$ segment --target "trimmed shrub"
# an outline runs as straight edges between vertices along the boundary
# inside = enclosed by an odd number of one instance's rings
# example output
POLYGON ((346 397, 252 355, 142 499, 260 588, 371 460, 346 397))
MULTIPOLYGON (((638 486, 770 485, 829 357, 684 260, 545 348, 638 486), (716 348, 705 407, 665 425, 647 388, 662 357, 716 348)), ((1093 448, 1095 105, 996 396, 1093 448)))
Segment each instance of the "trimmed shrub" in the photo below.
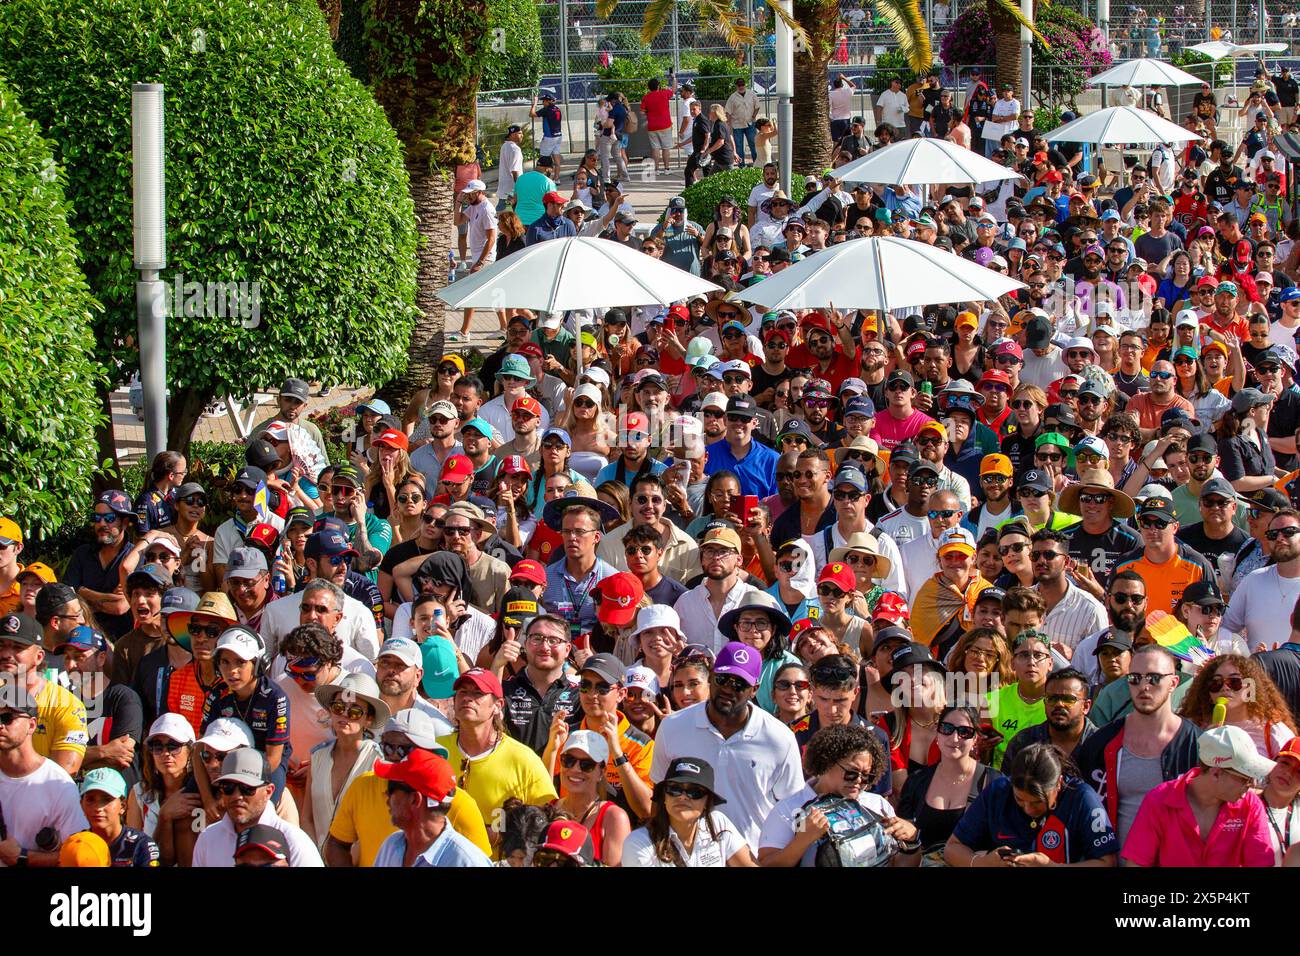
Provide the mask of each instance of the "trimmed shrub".
POLYGON ((480 84, 481 90, 516 90, 534 87, 543 67, 542 39, 538 5, 534 0, 489 0, 490 55, 486 58, 484 71, 480 84))

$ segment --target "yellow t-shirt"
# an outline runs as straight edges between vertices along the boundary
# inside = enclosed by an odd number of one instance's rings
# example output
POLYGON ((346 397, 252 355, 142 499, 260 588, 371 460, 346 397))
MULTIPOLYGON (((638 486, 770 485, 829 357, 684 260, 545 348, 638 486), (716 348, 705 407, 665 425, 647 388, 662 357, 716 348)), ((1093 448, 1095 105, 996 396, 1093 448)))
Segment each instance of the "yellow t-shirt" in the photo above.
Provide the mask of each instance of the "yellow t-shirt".
POLYGON ((458 790, 464 789, 475 800, 485 823, 492 826, 499 823, 500 809, 508 798, 517 797, 527 805, 545 806, 558 798, 550 776, 538 755, 527 746, 505 735, 490 754, 469 761, 466 767, 454 733, 438 738, 438 742, 447 749, 452 770, 456 777, 458 790))
POLYGON ((43 687, 36 697, 38 712, 36 729, 32 739, 34 748, 40 754, 48 758, 58 751, 72 751, 84 757, 89 738, 86 711, 83 703, 71 692, 50 680, 46 680, 43 687))
MULTIPOLYGON (((359 861, 361 867, 372 867, 381 844, 397 829, 391 822, 386 797, 386 782, 371 771, 359 776, 345 791, 330 827, 330 836, 348 845, 359 842, 359 861)), ((459 788, 453 795, 447 818, 449 825, 490 857, 492 850, 487 831, 477 805, 472 797, 459 788)))

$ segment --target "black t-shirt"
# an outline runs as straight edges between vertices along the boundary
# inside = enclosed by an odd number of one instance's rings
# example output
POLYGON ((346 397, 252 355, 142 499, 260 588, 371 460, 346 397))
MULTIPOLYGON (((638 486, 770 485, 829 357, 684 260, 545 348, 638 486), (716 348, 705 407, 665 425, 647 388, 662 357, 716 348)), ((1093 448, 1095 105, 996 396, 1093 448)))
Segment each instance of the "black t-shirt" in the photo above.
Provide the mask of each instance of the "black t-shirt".
POLYGON ((722 167, 730 167, 734 162, 735 157, 731 132, 721 120, 713 120, 710 142, 721 140, 721 146, 712 154, 713 162, 722 167))
POLYGON ((1234 525, 1230 534, 1224 538, 1216 539, 1209 538, 1205 530, 1203 522, 1198 522, 1180 528, 1176 534, 1177 539, 1190 547, 1212 559, 1222 554, 1235 554, 1249 537, 1244 531, 1234 525))
MULTIPOLYGON (((106 568, 100 564, 98 545, 91 543, 83 544, 75 550, 63 578, 64 582, 74 588, 86 587, 94 591, 108 593, 115 591, 120 583, 119 569, 121 562, 131 549, 131 542, 124 537, 121 547, 106 568)), ((115 615, 97 611, 96 617, 102 630, 111 641, 115 641, 132 629, 133 617, 129 610, 126 614, 115 615)))
POLYGON ((855 158, 866 155, 870 150, 870 139, 865 134, 858 136, 850 134, 840 138, 838 145, 839 150, 848 152, 855 158))
POLYGON ((1205 191, 1208 197, 1213 200, 1225 205, 1233 200, 1234 189, 1235 183, 1244 177, 1244 171, 1238 166, 1232 166, 1225 170, 1221 165, 1209 173, 1205 181, 1205 191))
POLYGON ((1099 582, 1105 583, 1114 569, 1120 557, 1141 545, 1138 535, 1129 527, 1114 521, 1104 534, 1094 534, 1084 531, 1082 523, 1074 525, 1072 530, 1065 532, 1069 535, 1068 552, 1072 558, 1088 564, 1099 582))
POLYGON ((709 119, 702 113, 692 120, 692 146, 695 154, 699 155, 708 143, 710 127, 709 119))
POLYGON ((865 209, 861 208, 855 203, 851 204, 846 210, 846 228, 850 230, 854 229, 859 219, 867 219, 869 223, 873 220, 876 210, 883 207, 873 195, 872 200, 865 209))
POLYGON ((1300 711, 1300 645, 1289 643, 1280 648, 1256 654, 1254 658, 1263 668, 1282 694, 1293 714, 1300 711))
POLYGON ((552 683, 544 696, 540 696, 525 671, 521 671, 503 683, 505 707, 504 718, 507 730, 511 736, 541 755, 545 749, 549 736, 549 729, 557 708, 568 710, 567 722, 571 731, 577 729, 584 717, 576 681, 564 676, 552 683))
POLYGON ((787 366, 780 373, 771 373, 766 371, 760 363, 752 368, 752 393, 756 395, 776 386, 782 382, 797 376, 797 371, 787 366))
POLYGON ((127 735, 136 742, 135 758, 130 766, 124 768, 115 766, 126 782, 128 789, 139 780, 139 766, 144 735, 142 702, 138 694, 129 687, 112 682, 105 690, 101 700, 87 703, 88 723, 88 746, 98 747, 127 735))
MULTIPOLYGON (((1267 433, 1269 437, 1286 438, 1293 437, 1300 428, 1300 392, 1293 386, 1285 390, 1274 402, 1270 415, 1267 433)), ((1274 452, 1276 465, 1288 471, 1296 469, 1298 459, 1296 455, 1274 452)))
POLYGON ((645 592, 655 604, 673 607, 679 597, 687 591, 686 587, 676 579, 663 574, 658 584, 645 592))
POLYGON ((1280 106, 1295 107, 1300 96, 1300 86, 1294 76, 1283 77, 1279 75, 1273 78, 1273 83, 1280 106))

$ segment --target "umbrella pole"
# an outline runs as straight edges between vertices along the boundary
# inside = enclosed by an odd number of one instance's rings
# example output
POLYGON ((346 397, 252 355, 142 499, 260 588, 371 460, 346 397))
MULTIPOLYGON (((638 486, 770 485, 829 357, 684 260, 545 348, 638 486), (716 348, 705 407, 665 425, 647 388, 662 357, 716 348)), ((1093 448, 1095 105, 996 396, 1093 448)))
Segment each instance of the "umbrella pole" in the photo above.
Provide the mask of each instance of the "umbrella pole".
POLYGON ((576 365, 575 384, 583 373, 583 364, 582 343, 581 339, 582 333, 581 323, 575 318, 574 322, 576 334, 576 342, 575 355, 576 365))

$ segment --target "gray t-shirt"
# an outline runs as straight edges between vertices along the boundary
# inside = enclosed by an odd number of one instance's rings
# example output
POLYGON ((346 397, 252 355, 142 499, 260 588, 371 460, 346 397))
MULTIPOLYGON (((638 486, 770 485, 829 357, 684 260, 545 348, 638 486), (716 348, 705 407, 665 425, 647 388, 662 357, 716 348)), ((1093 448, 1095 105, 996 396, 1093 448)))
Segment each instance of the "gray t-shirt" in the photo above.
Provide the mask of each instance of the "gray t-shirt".
POLYGON ((1160 756, 1148 758, 1135 755, 1125 746, 1121 751, 1118 769, 1118 819, 1116 828, 1121 848, 1124 844, 1142 801, 1148 793, 1163 782, 1160 756))

